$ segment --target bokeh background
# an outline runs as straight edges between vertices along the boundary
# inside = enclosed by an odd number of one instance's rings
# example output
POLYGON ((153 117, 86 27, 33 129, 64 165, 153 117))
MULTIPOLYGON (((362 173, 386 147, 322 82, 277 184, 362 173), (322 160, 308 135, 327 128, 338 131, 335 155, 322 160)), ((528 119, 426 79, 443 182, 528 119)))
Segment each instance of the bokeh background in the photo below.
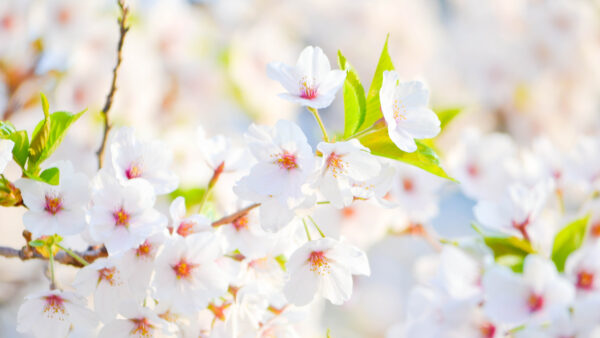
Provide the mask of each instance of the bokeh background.
MULTIPOLYGON (((199 125, 209 137, 221 133, 241 143, 241 136, 251 122, 272 124, 279 119, 294 119, 315 143, 318 139, 318 129, 310 114, 296 105, 277 98, 281 86, 266 76, 266 65, 274 60, 293 64, 301 50, 308 45, 321 46, 335 67, 339 48, 357 70, 367 89, 387 34, 394 66, 405 80, 422 79, 430 86, 432 108, 462 110, 440 137, 439 147, 445 167, 455 176, 461 176, 451 159, 463 145, 465 135, 502 132, 516 145, 525 147, 543 136, 559 151, 571 149, 580 135, 596 135, 600 126, 600 1, 590 0, 326 0, 218 0, 196 1, 172 0, 127 0, 132 12, 130 32, 125 42, 117 92, 111 116, 116 125, 133 125, 141 138, 159 138, 170 144, 175 152, 175 166, 183 189, 205 186, 211 172, 199 158, 199 125)), ((43 92, 49 97, 51 110, 88 111, 70 132, 53 159, 70 159, 77 169, 93 176, 97 165, 95 155, 102 133, 100 113, 111 79, 118 37, 118 8, 113 0, 0 0, 0 117, 31 131, 42 116, 38 93, 43 92)), ((322 210, 319 222, 341 224, 369 254, 373 276, 358 280, 352 300, 342 307, 317 306, 302 336, 322 336, 329 327, 333 337, 382 337, 403 323, 408 292, 418 280, 423 263, 436 251, 423 237, 400 231, 386 235, 377 224, 397 224, 401 228, 414 219, 402 210, 383 210, 361 202, 351 211, 322 210)), ((456 184, 445 184, 428 175, 432 191, 429 202, 416 207, 432 209, 417 220, 441 237, 453 239, 471 235, 472 202, 456 184)), ((19 337, 15 330, 16 312, 25 294, 46 286, 43 262, 0 259, 0 337, 19 337)), ((1 208, 0 213, 0 245, 23 246, 21 216, 25 210, 1 208)), ((321 112, 328 129, 343 129, 343 103, 339 96, 333 105, 321 112)), ((233 178, 220 186, 216 197, 230 198, 233 178)), ((67 283, 76 270, 61 266, 56 274, 67 283)), ((16 166, 7 169, 9 179, 19 175, 16 166)), ((72 246, 83 245, 74 240, 72 246)))

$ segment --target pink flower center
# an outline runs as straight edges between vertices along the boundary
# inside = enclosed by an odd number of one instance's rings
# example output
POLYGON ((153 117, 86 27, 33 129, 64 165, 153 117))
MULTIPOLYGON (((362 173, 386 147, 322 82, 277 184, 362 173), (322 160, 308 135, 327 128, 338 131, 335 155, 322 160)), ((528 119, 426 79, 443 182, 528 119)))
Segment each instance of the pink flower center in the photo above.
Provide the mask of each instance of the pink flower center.
POLYGON ((276 162, 282 170, 283 169, 290 170, 298 168, 297 159, 295 154, 290 153, 286 151, 285 150, 282 154, 281 153, 276 161, 276 162))
POLYGON ((243 216, 236 219, 232 222, 232 226, 236 229, 235 230, 239 232, 240 231, 248 228, 248 218, 247 216, 243 216))
POLYGON ((469 176, 470 176, 473 178, 478 176, 479 174, 479 168, 476 164, 472 163, 471 163, 467 165, 467 169, 466 169, 469 176))
POLYGON ((57 15, 57 19, 60 24, 68 24, 71 19, 72 13, 71 15, 71 11, 67 8, 62 8, 58 11, 57 15))
POLYGON ((496 328, 492 323, 486 322, 481 325, 479 329, 480 329, 481 337, 488 338, 493 338, 495 334, 496 330, 496 328))
POLYGON ((152 332, 151 332, 154 328, 154 327, 147 318, 139 318, 135 319, 129 319, 133 324, 134 322, 134 328, 130 333, 130 335, 140 337, 152 337, 152 332))
POLYGON ((138 178, 142 176, 142 169, 140 165, 136 164, 132 164, 126 169, 125 173, 127 178, 130 179, 138 178))
POLYGON ((329 265, 328 260, 323 251, 312 251, 308 259, 309 262, 311 266, 310 269, 311 271, 316 272, 320 274, 329 273, 329 269, 330 269, 329 265))
POLYGON ((598 222, 593 223, 590 230, 592 236, 597 238, 600 237, 600 221, 596 221, 598 222))
POLYGON ((138 246, 138 247, 136 250, 136 256, 140 257, 141 256, 149 256, 152 249, 152 245, 146 240, 145 242, 138 246))
POLYGON ((412 179, 408 178, 404 178, 402 182, 403 188, 405 191, 410 193, 410 192, 414 191, 414 183, 412 179))
POLYGON ((346 163, 342 160, 342 155, 339 155, 334 152, 332 152, 328 157, 326 160, 327 169, 331 169, 334 177, 336 177, 340 174, 344 172, 345 170, 346 163))
POLYGON ((115 267, 107 268, 106 267, 99 270, 98 271, 98 283, 99 283, 104 280, 105 281, 111 286, 115 285, 116 280, 115 279, 116 268, 115 267))
POLYGON ((317 92, 317 88, 312 84, 312 80, 310 83, 306 77, 303 77, 300 83, 300 97, 302 98, 311 100, 316 98, 318 93, 317 92))
POLYGON ((183 237, 185 237, 193 233, 194 233, 193 228, 195 224, 194 222, 188 221, 182 221, 178 227, 176 232, 183 237))
POLYGON ((586 271, 580 271, 577 275, 577 281, 576 286, 580 289, 586 290, 590 290, 593 288, 594 278, 594 274, 586 271))
POLYGON ((113 213, 113 216, 115 220, 115 225, 118 226, 122 226, 127 227, 129 224, 130 218, 130 214, 128 214, 121 206, 121 208, 113 213))
POLYGON ((350 218, 354 216, 356 212, 355 208, 350 206, 341 209, 342 216, 345 218, 350 218))
POLYGON ((50 196, 46 195, 45 198, 45 206, 44 210, 49 213, 53 215, 55 215, 60 211, 63 209, 62 204, 62 199, 59 197, 50 196))
POLYGON ((5 16, 0 20, 0 26, 4 29, 8 31, 12 30, 12 29, 15 25, 15 18, 11 15, 10 14, 5 16))
POLYGON ((176 275, 177 279, 186 279, 191 277, 191 274, 192 270, 198 265, 191 264, 184 259, 181 259, 176 265, 172 266, 172 268, 176 275))
POLYGON ((50 314, 48 315, 60 314, 64 314, 66 310, 65 311, 64 303, 64 299, 57 295, 51 295, 44 297, 44 298, 46 302, 43 312, 50 314))
POLYGON ((527 304, 529 308, 530 312, 536 312, 542 309, 544 305, 544 300, 543 296, 535 293, 531 293, 527 299, 527 304))

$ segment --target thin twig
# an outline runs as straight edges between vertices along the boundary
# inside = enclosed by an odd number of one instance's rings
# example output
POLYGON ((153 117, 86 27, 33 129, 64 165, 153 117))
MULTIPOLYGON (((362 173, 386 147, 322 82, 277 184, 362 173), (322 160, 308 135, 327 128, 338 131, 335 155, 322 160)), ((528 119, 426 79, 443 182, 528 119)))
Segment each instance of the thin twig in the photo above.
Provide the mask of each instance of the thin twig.
MULTIPOLYGON (((47 260, 49 259, 33 248, 27 245, 19 249, 8 247, 0 246, 0 256, 11 258, 18 258, 24 261, 32 259, 38 259, 47 260)), ((252 210, 260 205, 260 203, 256 203, 213 222, 211 226, 216 227, 222 225, 231 223, 247 214, 252 210)), ((80 257, 90 264, 99 258, 108 256, 105 246, 99 248, 91 248, 82 252, 73 251, 71 252, 80 257)), ((54 260, 59 263, 83 268, 84 264, 63 250, 55 255, 54 260)), ((32 239, 28 231, 24 231, 24 235, 27 243, 32 239)))
MULTIPOLYGON (((0 247, 0 255, 9 258, 18 258, 24 261, 32 259, 37 259, 48 260, 48 258, 44 256, 36 250, 28 251, 30 250, 25 246, 20 250, 8 247, 0 247)), ((99 249, 90 249, 83 252, 75 252, 81 257, 90 263, 99 258, 108 256, 107 250, 103 247, 99 249)), ((54 258, 55 262, 67 265, 71 265, 77 267, 82 267, 83 265, 65 252, 58 252, 54 258)))
POLYGON ((101 168, 103 164, 103 155, 105 150, 107 139, 111 126, 108 114, 111 108, 116 90, 117 74, 122 61, 122 51, 125 35, 129 30, 129 26, 127 25, 127 21, 129 13, 129 8, 125 5, 124 0, 118 0, 118 4, 121 12, 121 15, 118 20, 120 31, 120 35, 117 47, 117 61, 113 71, 113 75, 110 90, 106 98, 105 104, 102 110, 102 115, 104 122, 104 128, 102 142, 97 152, 99 167, 101 168))
POLYGON ((261 203, 255 203, 230 215, 224 217, 220 219, 213 222, 211 226, 216 227, 223 225, 231 223, 244 216, 250 211, 255 208, 261 205, 259 204, 261 203))

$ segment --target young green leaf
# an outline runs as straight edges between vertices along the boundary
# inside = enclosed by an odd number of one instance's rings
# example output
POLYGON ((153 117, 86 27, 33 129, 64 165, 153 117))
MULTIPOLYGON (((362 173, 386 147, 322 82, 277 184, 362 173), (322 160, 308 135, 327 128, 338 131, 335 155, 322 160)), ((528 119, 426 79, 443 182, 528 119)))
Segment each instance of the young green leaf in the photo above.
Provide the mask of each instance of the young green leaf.
POLYGON ((418 147, 416 151, 411 153, 405 152, 397 148, 388 135, 387 127, 365 135, 359 138, 362 145, 370 149, 372 154, 393 159, 407 163, 418 167, 435 175, 445 178, 453 180, 444 170, 440 165, 439 157, 432 148, 418 141, 416 141, 418 147))
POLYGON ((383 80, 383 71, 394 70, 394 67, 390 56, 388 52, 388 47, 389 33, 386 38, 384 46, 380 56, 379 61, 366 98, 366 115, 364 121, 359 128, 358 131, 365 129, 373 125, 378 120, 383 117, 380 105, 380 101, 379 92, 381 88, 383 80))
POLYGON ((16 132, 16 128, 8 121, 0 121, 0 138, 8 138, 12 133, 16 132))
POLYGON ((492 251, 495 259, 497 263, 508 267, 517 272, 522 272, 524 260, 526 256, 535 252, 528 241, 517 237, 489 237, 483 236, 484 242, 492 251))
POLYGON ((59 183, 59 169, 55 167, 51 168, 49 168, 45 170, 40 174, 39 178, 43 181, 51 185, 58 185, 59 183))
POLYGON ((562 229, 555 237, 552 252, 552 259, 560 273, 564 270, 565 263, 569 255, 580 247, 583 242, 585 236, 588 223, 589 223, 590 216, 589 214, 584 217, 574 220, 562 229))
POLYGON ((338 51, 338 61, 340 69, 345 70, 347 74, 343 89, 345 118, 344 129, 344 138, 347 138, 355 133, 364 121, 366 113, 366 103, 365 92, 358 75, 352 66, 348 63, 346 59, 340 51, 338 51))
POLYGON ((13 157, 16 163, 23 169, 25 165, 28 157, 29 142, 28 133, 24 130, 20 130, 22 131, 17 131, 12 133, 8 138, 14 142, 13 152, 13 157))
POLYGON ((453 120, 458 114, 462 112, 463 108, 454 107, 453 108, 449 108, 440 110, 434 110, 436 114, 437 114, 441 124, 442 125, 440 125, 442 132, 447 125, 447 124, 453 120))
MULTIPOLYGON (((31 172, 35 173, 40 164, 50 156, 51 156, 58 147, 66 134, 67 130, 71 124, 78 120, 85 111, 85 110, 76 114, 61 111, 53 113, 49 116, 49 126, 50 126, 48 134, 44 141, 41 145, 41 149, 34 149, 34 154, 31 151, 34 148, 33 143, 30 149, 30 162, 29 168, 31 172)), ((45 120, 39 123, 34 132, 36 136, 41 133, 45 133, 43 129, 46 125, 45 120)))
POLYGON ((43 93, 41 97, 43 111, 44 115, 44 120, 40 122, 34 131, 32 137, 29 149, 29 156, 30 164, 36 164, 40 162, 39 159, 46 144, 51 130, 51 123, 49 109, 49 105, 47 100, 43 93))

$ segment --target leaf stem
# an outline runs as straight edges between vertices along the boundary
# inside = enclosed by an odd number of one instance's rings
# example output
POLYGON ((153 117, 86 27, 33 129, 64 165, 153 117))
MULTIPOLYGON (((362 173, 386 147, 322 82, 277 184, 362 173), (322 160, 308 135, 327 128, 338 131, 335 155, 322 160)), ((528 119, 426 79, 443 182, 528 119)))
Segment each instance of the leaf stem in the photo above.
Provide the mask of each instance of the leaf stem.
POLYGON ((309 241, 311 241, 312 240, 306 223, 304 218, 303 220, 302 218, 302 220, 306 234, 309 241))
POLYGON ((312 216, 309 215, 308 217, 313 224, 314 226, 318 231, 322 237, 323 238, 325 238, 326 237, 315 221, 312 217, 312 216))
POLYGON ((313 113, 313 115, 318 123, 320 128, 323 135, 323 138, 325 142, 329 142, 329 140, 326 129, 325 128, 321 118, 317 109, 311 107, 307 107, 308 110, 313 113))
MULTIPOLYGON (((89 262, 88 262, 80 256, 73 251, 59 244, 56 244, 58 248, 66 252, 69 256, 73 257, 73 258, 84 266, 90 265, 89 264, 89 262)), ((50 256, 53 257, 53 256, 54 255, 50 256)))
POLYGON ((56 289, 55 277, 54 266, 54 254, 53 250, 52 245, 51 245, 46 248, 49 250, 49 268, 51 280, 50 289, 52 290, 56 289))

